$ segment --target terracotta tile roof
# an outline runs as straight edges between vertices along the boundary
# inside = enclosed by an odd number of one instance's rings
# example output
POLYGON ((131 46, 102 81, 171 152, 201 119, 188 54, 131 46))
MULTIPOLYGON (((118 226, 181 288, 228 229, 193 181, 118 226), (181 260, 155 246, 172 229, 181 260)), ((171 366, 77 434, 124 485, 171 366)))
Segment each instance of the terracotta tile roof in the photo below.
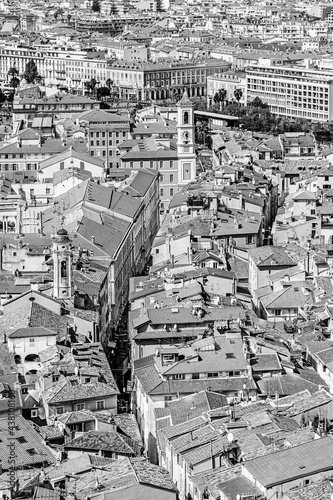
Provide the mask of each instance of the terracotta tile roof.
MULTIPOLYGON (((333 396, 324 389, 322 389, 312 394, 308 391, 303 391, 296 394, 284 397, 279 399, 278 406, 280 414, 290 417, 293 417, 311 410, 311 409, 318 408, 333 401, 333 396)), ((273 406, 277 405, 273 402, 271 402, 273 406)))
POLYGON ((33 427, 21 416, 15 416, 15 427, 8 427, 8 418, 0 419, 0 429, 1 433, 0 450, 0 455, 3 467, 6 471, 11 467, 9 462, 10 452, 9 443, 14 441, 15 445, 16 461, 16 466, 29 466, 35 464, 46 462, 47 463, 55 463, 55 457, 47 446, 43 443, 43 439, 33 427))
POLYGON ((33 499, 36 500, 60 500, 61 496, 60 491, 50 489, 39 486, 37 486, 35 490, 33 499))
POLYGON ((121 435, 116 432, 106 431, 89 431, 65 444, 65 449, 73 449, 90 450, 94 451, 98 450, 108 451, 122 455, 132 456, 135 454, 132 448, 126 443, 121 435))
POLYGON ((285 248, 280 247, 268 246, 262 246, 264 247, 259 247, 248 250, 249 255, 253 260, 256 265, 263 266, 269 265, 270 266, 279 266, 283 265, 288 266, 294 266, 297 264, 289 256, 285 248))
POLYGON ((226 397, 221 394, 203 390, 203 391, 184 397, 179 400, 169 402, 169 410, 173 425, 177 425, 191 419, 199 416, 208 411, 225 406, 227 403, 226 397))
POLYGON ((131 458, 130 462, 134 470, 139 483, 151 485, 157 488, 160 488, 165 490, 178 491, 169 474, 165 469, 156 465, 152 464, 147 460, 142 458, 131 458))
POLYGON ((118 391, 104 383, 96 382, 84 384, 81 383, 73 385, 66 381, 62 388, 52 397, 48 400, 48 404, 52 405, 64 402, 71 401, 85 400, 94 399, 100 397, 105 397, 117 395, 118 391))

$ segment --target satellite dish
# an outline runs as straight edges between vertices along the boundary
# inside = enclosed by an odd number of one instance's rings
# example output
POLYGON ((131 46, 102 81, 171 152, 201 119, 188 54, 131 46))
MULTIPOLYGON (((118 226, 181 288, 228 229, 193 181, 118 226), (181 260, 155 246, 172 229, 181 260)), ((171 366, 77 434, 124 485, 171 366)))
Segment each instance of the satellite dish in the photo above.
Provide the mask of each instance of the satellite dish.
POLYGON ((227 440, 228 438, 229 443, 232 443, 234 439, 234 437, 232 433, 228 433, 227 436, 227 440))

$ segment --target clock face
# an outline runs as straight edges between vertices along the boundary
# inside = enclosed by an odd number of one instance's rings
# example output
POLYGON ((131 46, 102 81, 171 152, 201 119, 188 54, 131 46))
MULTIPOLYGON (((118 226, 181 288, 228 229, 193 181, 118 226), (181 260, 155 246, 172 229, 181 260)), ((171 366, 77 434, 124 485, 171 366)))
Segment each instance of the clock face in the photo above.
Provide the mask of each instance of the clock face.
POLYGON ((185 130, 185 131, 182 132, 182 138, 185 142, 189 142, 191 139, 191 132, 185 130))

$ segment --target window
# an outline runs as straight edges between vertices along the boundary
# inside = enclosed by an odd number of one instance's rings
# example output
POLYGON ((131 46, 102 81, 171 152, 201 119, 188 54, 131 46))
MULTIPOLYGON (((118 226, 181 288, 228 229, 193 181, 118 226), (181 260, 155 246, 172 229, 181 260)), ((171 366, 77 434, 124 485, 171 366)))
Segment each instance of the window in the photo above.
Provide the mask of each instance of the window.
POLYGON ((172 161, 170 161, 170 168, 173 168, 174 164, 174 162, 172 161))
POLYGON ((34 343, 35 341, 35 339, 34 338, 30 338, 29 340, 30 344, 34 343))
POLYGON ((143 168, 144 164, 143 166, 143 161, 140 161, 140 168, 143 168))
POLYGON ((170 196, 173 196, 174 194, 174 190, 172 187, 170 190, 170 196))
POLYGON ((23 387, 21 390, 22 394, 28 394, 28 388, 27 387, 23 387))
POLYGON ((251 244, 255 241, 253 241, 254 239, 253 235, 247 235, 246 238, 246 244, 251 244))
POLYGON ((85 404, 83 403, 78 403, 80 404, 76 404, 76 411, 80 411, 84 410, 85 406, 85 404))
POLYGON ((163 196, 164 194, 164 190, 162 189, 160 189, 160 196, 163 196))
POLYGON ((46 195, 50 194, 51 192, 50 188, 46 188, 46 195))
POLYGON ((99 401, 98 402, 97 400, 96 405, 97 410, 100 410, 105 408, 105 401, 103 400, 99 401))
POLYGON ((38 451, 34 448, 30 448, 32 449, 27 449, 26 451, 29 455, 33 456, 38 454, 38 451))
POLYGON ((207 377, 210 378, 218 378, 218 372, 211 372, 207 374, 207 377))
POLYGON ((23 436, 16 438, 19 443, 22 444, 27 443, 27 439, 23 436))
POLYGON ((154 166, 154 162, 152 161, 150 161, 150 168, 153 168, 154 166))
POLYGON ((82 161, 80 161, 80 169, 83 170, 85 166, 85 163, 82 161))
POLYGON ((325 176, 325 180, 324 178, 325 181, 329 181, 329 176, 325 176))
POLYGON ((184 379, 184 374, 175 374, 173 378, 176 380, 180 380, 184 379))
POLYGON ((174 180, 174 176, 172 173, 170 176, 170 182, 173 182, 174 180))
POLYGON ((57 414, 63 414, 64 412, 64 407, 58 407, 55 409, 57 414))
POLYGON ((38 416, 38 410, 36 409, 32 409, 31 412, 31 418, 37 418, 38 416))
POLYGON ((13 252, 13 257, 16 257, 17 256, 17 252, 13 252))
POLYGON ((67 276, 67 265, 66 261, 62 260, 64 261, 61 261, 61 278, 66 278, 67 276))
POLYGON ((280 316, 281 315, 281 311, 282 310, 279 309, 275 310, 275 314, 276 316, 280 316))
POLYGON ((192 375, 192 379, 199 379, 199 373, 193 373, 192 375))
POLYGON ((58 382, 59 380, 59 375, 53 375, 52 378, 52 382, 58 382))
POLYGON ((60 162, 60 170, 63 170, 64 168, 64 162, 60 162))
POLYGON ((191 164, 189 163, 184 163, 183 166, 183 180, 191 180, 191 164))
POLYGON ((227 359, 231 359, 235 358, 235 354, 233 353, 226 353, 226 357, 227 359))

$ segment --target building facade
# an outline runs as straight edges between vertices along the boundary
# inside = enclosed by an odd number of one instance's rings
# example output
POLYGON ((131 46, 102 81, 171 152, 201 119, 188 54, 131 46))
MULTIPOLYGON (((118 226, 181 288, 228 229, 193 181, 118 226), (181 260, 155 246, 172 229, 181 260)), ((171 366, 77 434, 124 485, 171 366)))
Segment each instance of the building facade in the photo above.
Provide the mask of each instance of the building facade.
POLYGON ((333 103, 332 99, 333 79, 332 73, 328 71, 321 71, 297 67, 275 66, 269 66, 259 65, 246 68, 246 102, 251 102, 257 97, 268 104, 271 112, 278 115, 294 118, 303 118, 323 122, 333 119, 333 103))

